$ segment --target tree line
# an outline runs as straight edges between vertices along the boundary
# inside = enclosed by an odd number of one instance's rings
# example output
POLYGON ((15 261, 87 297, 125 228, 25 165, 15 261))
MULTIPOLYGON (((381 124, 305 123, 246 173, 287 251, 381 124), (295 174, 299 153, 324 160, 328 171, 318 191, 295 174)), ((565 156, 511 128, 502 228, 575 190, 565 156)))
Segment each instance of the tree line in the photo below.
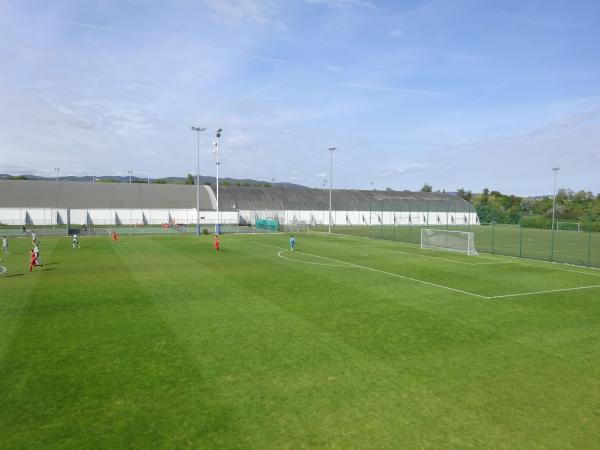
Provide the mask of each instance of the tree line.
MULTIPOLYGON (((526 226, 544 228, 551 228, 553 200, 553 196, 525 197, 504 194, 496 190, 485 189, 480 193, 475 194, 468 190, 461 188, 455 193, 473 206, 477 213, 481 223, 496 223, 519 224, 526 226)), ((559 189, 556 194, 555 217, 557 221, 574 222, 580 223, 584 228, 591 227, 596 231, 600 231, 600 194, 595 194, 589 191, 576 191, 569 189, 559 189)), ((420 191, 427 192, 432 192, 432 187, 426 183, 420 191)))

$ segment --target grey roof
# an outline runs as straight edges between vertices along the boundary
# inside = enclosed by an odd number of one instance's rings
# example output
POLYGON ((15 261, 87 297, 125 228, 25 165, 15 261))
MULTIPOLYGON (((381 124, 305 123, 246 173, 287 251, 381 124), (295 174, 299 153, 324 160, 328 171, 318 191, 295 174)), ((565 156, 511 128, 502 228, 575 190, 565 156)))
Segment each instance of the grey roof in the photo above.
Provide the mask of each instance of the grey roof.
MULTIPOLYGON (((343 211, 361 210, 408 211, 436 211, 475 212, 471 205, 459 197, 451 194, 398 191, 336 190, 332 191, 332 209, 343 211)), ((233 209, 250 210, 272 209, 277 210, 329 210, 329 189, 297 189, 275 188, 241 187, 220 188, 220 197, 219 202, 222 210, 229 210, 233 209)))
MULTIPOLYGON (((63 182, 42 181, 0 180, 0 208, 108 208, 113 209, 124 208, 147 209, 193 209, 196 205, 196 187, 185 185, 170 185, 150 184, 63 182)), ((470 204, 457 196, 449 194, 395 191, 332 190, 332 209, 344 211, 362 210, 407 211, 438 211, 475 212, 470 204)), ((220 209, 225 211, 238 210, 329 210, 329 190, 320 189, 265 188, 253 187, 220 187, 220 209)), ((200 186, 200 210, 214 210, 216 206, 214 192, 207 186, 200 186)))
MULTIPOLYGON (((192 209, 196 207, 196 187, 187 185, 176 185, 112 183, 59 182, 48 181, 0 180, 0 207, 5 208, 104 208, 117 209, 121 208, 166 209, 192 209)), ((207 186, 200 186, 200 209, 209 210, 213 209, 212 193, 207 186)))

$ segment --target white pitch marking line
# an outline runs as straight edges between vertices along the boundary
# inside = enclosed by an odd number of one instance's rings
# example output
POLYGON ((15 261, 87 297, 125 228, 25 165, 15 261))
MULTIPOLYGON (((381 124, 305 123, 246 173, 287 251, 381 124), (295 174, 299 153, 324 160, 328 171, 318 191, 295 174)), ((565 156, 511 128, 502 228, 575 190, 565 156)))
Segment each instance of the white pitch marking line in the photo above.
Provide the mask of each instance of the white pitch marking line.
MULTIPOLYGON (((344 261, 334 259, 334 258, 325 257, 305 252, 301 252, 304 254, 348 265, 349 266, 371 271, 376 272, 395 277, 431 286, 480 298, 489 299, 490 297, 454 288, 418 279, 381 270, 344 261)), ((259 243, 255 242, 256 244, 271 247, 282 250, 286 250, 279 247, 267 244, 259 243)))
MULTIPOLYGON (((288 251, 289 253, 289 250, 285 249, 280 251, 276 254, 283 259, 295 262, 298 262, 306 264, 317 265, 321 266, 340 267, 352 267, 346 263, 342 264, 335 264, 321 263, 315 262, 305 261, 298 259, 289 258, 282 255, 282 253, 288 251)), ((303 252, 299 254, 305 254, 309 254, 303 252)), ((315 255, 310 255, 313 256, 315 255)))
POLYGON ((559 292, 565 292, 569 291, 589 289, 596 288, 600 288, 600 285, 593 285, 591 286, 587 286, 568 288, 548 290, 531 292, 520 293, 512 294, 498 295, 489 297, 485 297, 489 299, 505 298, 509 297, 526 296, 530 295, 550 293, 559 292))

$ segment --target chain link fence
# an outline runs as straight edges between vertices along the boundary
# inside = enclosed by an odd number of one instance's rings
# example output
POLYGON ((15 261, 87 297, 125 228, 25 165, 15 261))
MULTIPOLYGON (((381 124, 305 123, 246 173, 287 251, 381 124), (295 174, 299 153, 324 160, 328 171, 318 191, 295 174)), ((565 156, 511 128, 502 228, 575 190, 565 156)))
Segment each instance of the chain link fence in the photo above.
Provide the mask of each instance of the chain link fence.
MULTIPOLYGON (((475 248, 479 252, 592 267, 600 267, 600 219, 589 217, 578 218, 557 216, 553 224, 551 219, 537 220, 533 217, 525 216, 517 223, 482 223, 468 219, 466 212, 449 209, 445 211, 388 211, 383 204, 374 204, 370 210, 364 213, 361 222, 341 225, 338 219, 330 230, 334 233, 395 241, 420 245, 421 228, 474 232, 475 248)), ((328 231, 328 220, 318 224, 310 223, 312 231, 328 231)))

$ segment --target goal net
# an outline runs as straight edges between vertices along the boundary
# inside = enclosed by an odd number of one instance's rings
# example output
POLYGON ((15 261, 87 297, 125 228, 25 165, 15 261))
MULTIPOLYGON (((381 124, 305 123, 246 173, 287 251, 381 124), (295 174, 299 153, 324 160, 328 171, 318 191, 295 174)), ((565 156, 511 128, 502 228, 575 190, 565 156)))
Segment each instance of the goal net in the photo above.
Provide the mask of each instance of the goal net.
POLYGON ((556 230, 559 231, 581 231, 580 223, 578 222, 557 222, 556 225, 556 230))
POLYGON ((286 232, 291 233, 306 232, 310 232, 308 224, 304 221, 294 221, 287 224, 283 227, 283 231, 286 232))
POLYGON ((433 249, 450 251, 464 253, 468 255, 477 255, 474 240, 474 232, 455 231, 439 230, 423 228, 421 230, 421 249, 433 249))

